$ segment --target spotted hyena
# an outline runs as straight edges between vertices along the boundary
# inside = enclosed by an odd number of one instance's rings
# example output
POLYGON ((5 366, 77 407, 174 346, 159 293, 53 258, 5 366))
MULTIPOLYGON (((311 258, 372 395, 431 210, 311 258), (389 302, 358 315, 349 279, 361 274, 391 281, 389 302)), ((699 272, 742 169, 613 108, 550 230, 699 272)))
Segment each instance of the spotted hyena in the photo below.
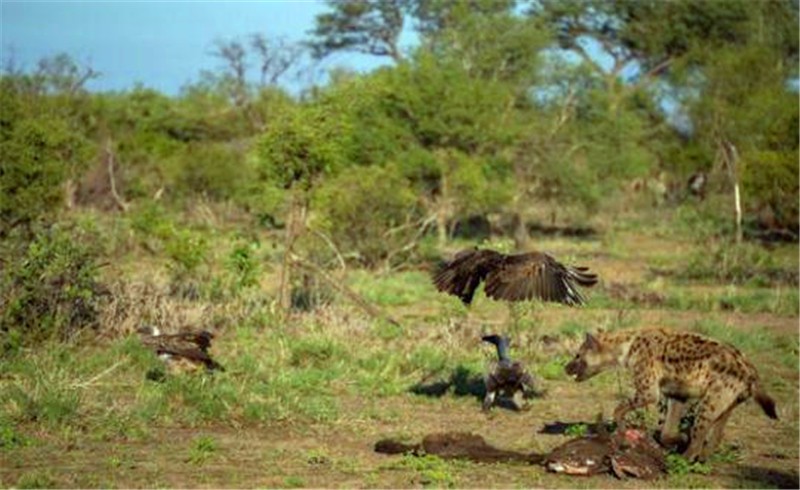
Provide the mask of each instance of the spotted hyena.
POLYGON ((635 329, 589 334, 572 361, 566 367, 566 372, 580 382, 614 366, 622 366, 632 374, 636 392, 633 398, 620 404, 614 411, 614 420, 620 425, 629 411, 656 403, 662 395, 668 401, 666 418, 661 429, 661 441, 669 446, 679 441, 679 423, 688 402, 696 403, 695 421, 690 432, 689 445, 684 454, 689 459, 706 459, 716 448, 721 440, 725 424, 733 410, 741 403, 753 396, 769 418, 777 419, 775 403, 761 388, 757 371, 735 347, 694 333, 655 328, 651 329, 635 329))

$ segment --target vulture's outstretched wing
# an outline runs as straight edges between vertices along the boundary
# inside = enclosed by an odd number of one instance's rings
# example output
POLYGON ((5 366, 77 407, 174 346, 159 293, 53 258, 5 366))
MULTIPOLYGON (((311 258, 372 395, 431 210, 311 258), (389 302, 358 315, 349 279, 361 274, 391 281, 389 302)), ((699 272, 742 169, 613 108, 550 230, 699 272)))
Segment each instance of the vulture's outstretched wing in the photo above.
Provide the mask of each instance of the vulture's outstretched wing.
POLYGON ((597 283, 597 276, 584 267, 573 267, 565 266, 547 254, 540 252, 512 255, 506 255, 490 250, 465 250, 456 255, 454 259, 443 266, 433 279, 438 290, 457 296, 467 305, 471 303, 475 291, 481 281, 486 280, 485 291, 488 296, 496 300, 517 301, 536 299, 572 305, 581 305, 585 301, 577 288, 578 285, 589 287, 597 283))
POLYGON ((442 265, 432 280, 438 290, 459 297, 465 305, 469 305, 472 301, 475 291, 482 280, 503 260, 504 256, 497 252, 489 250, 468 249, 460 252, 450 261, 442 265))
POLYGON ((525 254, 507 256, 498 267, 493 268, 487 275, 485 289, 487 296, 508 301, 521 301, 536 298, 545 301, 557 302, 569 305, 581 305, 585 301, 575 284, 590 287, 597 283, 597 276, 584 267, 568 267, 555 260, 552 256, 541 252, 533 252, 525 254))

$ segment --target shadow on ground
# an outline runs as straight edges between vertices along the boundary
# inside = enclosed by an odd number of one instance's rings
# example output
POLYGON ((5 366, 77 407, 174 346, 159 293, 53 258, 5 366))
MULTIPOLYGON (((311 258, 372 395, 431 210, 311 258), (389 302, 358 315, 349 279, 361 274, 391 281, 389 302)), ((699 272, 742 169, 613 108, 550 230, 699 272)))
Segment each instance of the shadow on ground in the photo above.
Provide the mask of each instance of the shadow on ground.
MULTIPOLYGON (((412 386, 409 390, 412 394, 437 398, 442 397, 451 391, 454 396, 463 397, 472 397, 481 402, 486 395, 484 376, 476 373, 463 366, 457 366, 449 376, 443 379, 429 380, 424 380, 412 386)), ((494 406, 514 411, 522 411, 527 409, 518 404, 512 399, 499 395, 494 406)), ((538 398, 544 396, 545 392, 537 392, 531 397, 538 398)))
POLYGON ((794 489, 800 488, 800 478, 797 472, 788 472, 767 468, 744 465, 737 467, 737 472, 736 476, 738 481, 743 481, 757 483, 757 487, 763 487, 794 489))
POLYGON ((572 435, 567 433, 572 430, 579 430, 578 427, 585 426, 585 434, 599 434, 604 425, 606 433, 611 432, 615 429, 615 424, 612 422, 584 422, 580 421, 574 422, 568 422, 556 421, 551 423, 545 423, 538 432, 539 434, 554 435, 572 435))
POLYGON ((474 373, 470 369, 463 366, 457 366, 447 378, 430 381, 424 380, 412 386, 409 391, 414 394, 438 398, 443 396, 452 390, 454 396, 472 396, 481 401, 485 397, 486 392, 483 375, 474 373))

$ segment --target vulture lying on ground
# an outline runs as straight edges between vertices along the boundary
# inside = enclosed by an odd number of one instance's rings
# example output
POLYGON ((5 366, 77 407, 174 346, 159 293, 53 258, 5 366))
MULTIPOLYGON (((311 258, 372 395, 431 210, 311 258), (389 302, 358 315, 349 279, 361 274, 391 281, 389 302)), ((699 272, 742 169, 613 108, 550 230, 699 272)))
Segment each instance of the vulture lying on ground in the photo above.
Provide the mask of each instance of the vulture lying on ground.
POLYGON ((493 335, 482 336, 482 340, 494 344, 497 349, 498 360, 493 366, 490 372, 485 376, 486 394, 483 401, 482 409, 487 412, 493 405, 498 393, 512 399, 518 391, 522 392, 524 397, 528 398, 535 393, 535 386, 534 379, 527 371, 521 362, 511 360, 508 354, 509 337, 493 335))
POLYGON ((476 248, 461 251, 450 261, 444 264, 434 276, 433 281, 438 290, 459 297, 466 306, 472 302, 475 291, 481 282, 485 280, 485 292, 488 297, 498 300, 521 301, 537 298, 543 301, 557 302, 573 306, 583 304, 584 299, 575 285, 590 287, 597 283, 597 276, 585 267, 565 266, 546 253, 541 252, 507 255, 491 250, 480 250, 476 248))
POLYGON ((182 363, 186 363, 196 366, 203 365, 208 371, 219 370, 224 371, 223 367, 209 356, 208 350, 214 335, 206 330, 190 330, 186 329, 176 334, 162 334, 157 327, 140 327, 138 332, 144 345, 150 348, 171 368, 182 363))

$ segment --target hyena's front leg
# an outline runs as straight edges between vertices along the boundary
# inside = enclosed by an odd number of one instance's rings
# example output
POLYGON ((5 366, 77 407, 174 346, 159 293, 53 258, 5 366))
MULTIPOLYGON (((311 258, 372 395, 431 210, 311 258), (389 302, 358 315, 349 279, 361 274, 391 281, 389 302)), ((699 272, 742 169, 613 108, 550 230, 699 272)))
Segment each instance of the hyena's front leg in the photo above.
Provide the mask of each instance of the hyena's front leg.
POLYGON ((661 444, 668 447, 677 446, 685 441, 680 433, 680 423, 682 418, 685 413, 687 404, 683 401, 673 398, 667 398, 667 411, 666 416, 661 428, 659 439, 661 444))
POLYGON ((657 402, 660 391, 656 382, 656 375, 642 366, 635 366, 636 370, 634 381, 636 392, 633 398, 618 405, 614 412, 614 420, 618 427, 624 427, 624 417, 631 411, 639 408, 643 408, 657 402))

